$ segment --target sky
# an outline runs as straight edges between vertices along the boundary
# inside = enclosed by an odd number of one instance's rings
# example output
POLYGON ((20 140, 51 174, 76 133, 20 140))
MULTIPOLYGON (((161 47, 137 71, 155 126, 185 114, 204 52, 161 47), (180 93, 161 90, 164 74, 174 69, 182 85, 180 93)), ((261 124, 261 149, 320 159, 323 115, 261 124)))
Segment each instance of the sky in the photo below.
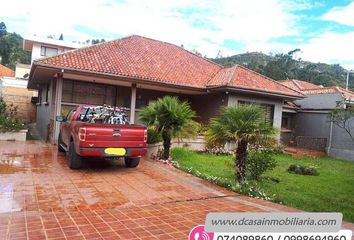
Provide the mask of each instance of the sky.
POLYGON ((54 35, 59 37, 62 32, 66 41, 84 41, 88 39, 102 39, 111 40, 134 34, 140 35, 180 45, 189 50, 194 49, 210 58, 216 57, 220 53, 223 57, 241 53, 257 51, 267 53, 286 53, 297 48, 302 50, 296 57, 309 61, 336 64, 340 64, 348 69, 354 69, 354 0, 330 0, 326 1, 298 0, 190 0, 49 0, 0 0, 0 21, 4 21, 9 32, 15 32, 25 36, 43 36, 54 35))

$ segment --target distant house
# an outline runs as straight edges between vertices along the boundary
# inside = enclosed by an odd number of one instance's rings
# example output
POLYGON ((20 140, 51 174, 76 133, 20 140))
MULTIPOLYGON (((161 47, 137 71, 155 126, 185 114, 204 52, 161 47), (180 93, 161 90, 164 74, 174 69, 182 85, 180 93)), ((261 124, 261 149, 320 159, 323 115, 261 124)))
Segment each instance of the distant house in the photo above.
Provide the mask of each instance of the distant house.
POLYGON ((27 51, 31 51, 31 62, 40 59, 44 57, 49 57, 57 55, 67 51, 83 47, 84 45, 76 43, 68 42, 66 41, 49 38, 43 38, 35 36, 31 36, 33 37, 25 37, 23 43, 23 49, 27 51))
MULTIPOLYGON (((30 73, 31 65, 27 64, 17 64, 15 72, 12 70, 0 65, 0 94, 8 104, 12 104, 18 107, 18 118, 23 122, 36 122, 36 112, 35 101, 37 97, 37 91, 27 89, 29 75, 30 73)), ((42 58, 56 55, 82 46, 81 45, 53 39, 35 37, 25 38, 23 42, 23 49, 31 52, 32 57, 31 62, 42 58)))
MULTIPOLYGON (((354 92, 349 91, 339 87, 325 87, 298 80, 286 80, 281 82, 282 84, 306 95, 306 98, 300 99, 290 103, 293 107, 293 112, 283 113, 281 140, 286 144, 296 144, 297 146, 319 150, 326 150, 329 155, 339 158, 354 160, 354 144, 345 131, 339 128, 329 121, 328 117, 328 113, 332 110, 338 107, 338 102, 345 102, 346 105, 350 104, 354 104, 354 92)), ((354 133, 354 119, 351 123, 354 133)))
POLYGON ((77 105, 81 104, 125 106, 129 109, 129 119, 131 123, 139 123, 137 116, 141 108, 160 97, 167 95, 173 95, 189 102, 197 114, 197 121, 207 123, 211 117, 216 116, 222 106, 227 106, 251 103, 259 103, 266 111, 265 120, 277 128, 281 127, 283 101, 291 101, 303 98, 302 94, 260 74, 238 65, 226 68, 172 44, 139 36, 130 36, 124 38, 71 51, 52 57, 34 61, 30 73, 28 88, 39 90, 39 102, 37 108, 37 123, 38 129, 43 138, 48 138, 53 144, 57 141, 59 126, 54 120, 56 115, 64 114, 77 105))

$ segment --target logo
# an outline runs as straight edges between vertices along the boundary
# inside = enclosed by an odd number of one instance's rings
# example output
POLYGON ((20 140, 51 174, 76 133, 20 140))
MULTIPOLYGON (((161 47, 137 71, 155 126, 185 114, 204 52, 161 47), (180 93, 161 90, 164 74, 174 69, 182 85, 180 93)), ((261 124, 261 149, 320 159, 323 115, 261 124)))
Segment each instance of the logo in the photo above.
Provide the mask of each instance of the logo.
POLYGON ((205 226, 203 225, 198 225, 191 230, 189 234, 189 240, 213 240, 214 234, 215 233, 209 232, 205 232, 204 229, 205 226))

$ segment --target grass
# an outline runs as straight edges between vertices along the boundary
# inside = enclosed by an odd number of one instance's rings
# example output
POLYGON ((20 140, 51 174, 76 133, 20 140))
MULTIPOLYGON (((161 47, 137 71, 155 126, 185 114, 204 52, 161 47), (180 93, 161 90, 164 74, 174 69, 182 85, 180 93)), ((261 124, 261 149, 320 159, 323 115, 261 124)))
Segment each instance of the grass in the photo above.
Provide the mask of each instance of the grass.
MULTIPOLYGON (((315 158, 311 157, 295 157, 285 154, 275 154, 274 157, 279 165, 274 169, 266 173, 264 178, 258 184, 267 195, 271 195, 275 194, 277 201, 281 201, 285 205, 307 211, 320 212, 342 212, 345 220, 354 222, 354 163, 349 161, 339 160, 329 157, 319 157, 315 158), (286 171, 290 164, 298 164, 306 166, 316 166, 320 176, 308 176, 291 174, 286 171), (279 180, 279 182, 273 180, 279 180)), ((173 159, 179 163, 181 169, 208 180, 208 175, 219 179, 213 182, 223 186, 231 188, 236 185, 233 164, 233 156, 218 156, 210 154, 193 152, 182 148, 176 148, 171 150, 173 159)))

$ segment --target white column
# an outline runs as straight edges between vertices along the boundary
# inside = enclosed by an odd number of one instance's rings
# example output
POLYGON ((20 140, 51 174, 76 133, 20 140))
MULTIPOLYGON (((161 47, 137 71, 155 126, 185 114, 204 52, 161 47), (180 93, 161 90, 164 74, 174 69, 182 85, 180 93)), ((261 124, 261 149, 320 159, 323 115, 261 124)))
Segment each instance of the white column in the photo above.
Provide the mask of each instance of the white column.
POLYGON ((275 135, 275 139, 279 142, 280 142, 281 134, 281 130, 282 114, 282 110, 283 102, 277 102, 274 106, 274 112, 273 123, 273 127, 278 130, 277 134, 275 135))
POLYGON ((131 91, 131 97, 130 114, 130 124, 134 124, 135 122, 135 116, 136 100, 136 84, 132 84, 131 91))
POLYGON ((58 76, 56 80, 56 84, 55 103, 54 120, 53 135, 54 143, 57 144, 60 128, 60 123, 58 122, 56 122, 56 116, 60 116, 61 114, 61 109, 62 91, 63 82, 62 75, 60 74, 58 74, 58 76))

